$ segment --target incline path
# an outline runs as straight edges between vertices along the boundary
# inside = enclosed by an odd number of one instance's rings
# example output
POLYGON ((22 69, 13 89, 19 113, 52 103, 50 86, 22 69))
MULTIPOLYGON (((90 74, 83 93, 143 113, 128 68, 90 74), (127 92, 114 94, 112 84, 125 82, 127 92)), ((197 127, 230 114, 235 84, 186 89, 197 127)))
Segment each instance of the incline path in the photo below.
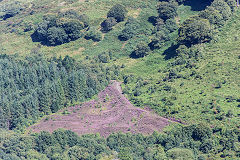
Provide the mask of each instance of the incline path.
POLYGON ((122 94, 121 83, 116 81, 111 81, 105 90, 101 91, 96 99, 89 101, 77 106, 67 108, 60 111, 56 114, 51 116, 47 119, 44 119, 39 123, 28 128, 34 132, 47 131, 52 132, 59 128, 63 128, 71 130, 79 134, 98 133, 103 136, 107 136, 113 132, 118 132, 120 131, 125 133, 127 132, 149 134, 153 133, 155 131, 161 131, 163 128, 171 123, 171 121, 165 118, 159 116, 149 111, 140 108, 134 107, 126 97, 122 94), (62 115, 65 109, 69 114, 62 115))

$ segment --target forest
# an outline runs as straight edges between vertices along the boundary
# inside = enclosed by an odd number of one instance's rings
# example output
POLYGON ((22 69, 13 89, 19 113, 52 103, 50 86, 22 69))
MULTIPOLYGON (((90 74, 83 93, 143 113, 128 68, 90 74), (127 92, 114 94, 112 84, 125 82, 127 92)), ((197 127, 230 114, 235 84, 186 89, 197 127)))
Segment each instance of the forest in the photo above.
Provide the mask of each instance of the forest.
POLYGON ((75 104, 83 101, 89 99, 108 84, 108 80, 111 79, 109 70, 100 66, 83 66, 68 56, 62 59, 54 58, 48 61, 42 58, 40 54, 33 57, 27 57, 23 60, 19 61, 12 57, 5 55, 1 55, 1 105, 1 119, 0 124, 1 128, 10 129, 21 129, 34 123, 41 117, 44 115, 48 115, 56 112, 63 107, 75 104))
POLYGON ((141 134, 132 134, 114 133, 105 139, 98 134, 92 134, 79 136, 72 131, 60 129, 55 131, 51 134, 45 131, 35 134, 29 136, 12 133, 3 132, 3 136, 1 136, 2 146, 0 150, 0 158, 5 159, 75 159, 80 159, 84 160, 93 159, 97 159, 108 160, 118 158, 124 160, 135 160, 139 159, 154 160, 177 159, 200 159, 198 160, 213 158, 218 160, 218 156, 224 159, 224 158, 232 156, 233 157, 236 152, 236 156, 239 156, 239 130, 219 130, 217 127, 212 129, 204 125, 200 124, 198 125, 178 126, 165 133, 159 133, 155 132, 151 135, 145 136, 141 134))
MULTIPOLYGON (((55 160, 160 160, 204 160, 227 159, 240 159, 240 56, 239 52, 240 48, 240 11, 236 0, 120 0, 25 0, 0 0, 0 160, 48 159, 55 160), (52 115, 72 114, 66 110, 73 106, 77 106, 89 101, 98 99, 97 95, 107 87, 112 80, 120 82, 123 93, 134 106, 143 109, 147 108, 154 113, 169 120, 170 124, 161 131, 155 131, 151 134, 132 133, 130 128, 125 132, 111 131, 111 135, 103 136, 99 133, 90 133, 81 135, 61 127, 51 133, 46 131, 36 132, 31 131, 29 127, 49 120, 52 115)), ((104 112, 104 106, 95 106, 100 112, 104 112)))

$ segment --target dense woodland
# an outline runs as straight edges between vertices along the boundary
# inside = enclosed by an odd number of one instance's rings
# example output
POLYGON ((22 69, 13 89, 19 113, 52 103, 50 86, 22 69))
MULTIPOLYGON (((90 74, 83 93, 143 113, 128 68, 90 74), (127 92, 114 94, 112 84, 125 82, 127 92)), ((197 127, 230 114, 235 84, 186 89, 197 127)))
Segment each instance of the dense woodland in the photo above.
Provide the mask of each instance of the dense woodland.
POLYGON ((1 124, 1 128, 10 129, 22 129, 27 126, 36 122, 40 117, 54 113, 63 108, 89 99, 108 84, 111 72, 107 69, 100 66, 83 66, 78 62, 68 56, 62 59, 52 59, 48 61, 43 59, 40 54, 33 57, 27 57, 23 60, 17 60, 11 56, 3 55, 1 57, 1 97, 1 124))
POLYGON ((6 160, 29 159, 75 159, 92 160, 96 159, 149 160, 181 159, 186 160, 240 159, 240 109, 239 78, 240 72, 238 47, 239 15, 235 0, 178 0, 108 1, 98 2, 92 1, 79 2, 75 0, 65 0, 56 7, 54 0, 51 5, 48 0, 28 2, 17 1, 7 2, 0 0, 0 43, 0 159, 6 160), (136 107, 142 107, 147 106, 163 117, 176 119, 180 123, 172 124, 161 133, 155 132, 151 135, 123 133, 113 133, 106 138, 99 135, 78 135, 72 131, 60 129, 50 133, 43 131, 39 133, 26 133, 26 128, 36 123, 44 116, 53 114, 62 109, 89 100, 108 85, 109 81, 115 79, 122 81, 123 92, 136 107))
POLYGON ((176 126, 172 130, 165 133, 159 133, 155 132, 151 135, 147 136, 143 136, 142 134, 131 134, 115 133, 106 138, 106 139, 97 135, 87 135, 79 136, 72 131, 60 129, 55 131, 51 134, 44 131, 40 133, 27 136, 4 132, 1 137, 2 145, 0 152, 0 158, 5 159, 64 159, 80 159, 85 160, 100 159, 104 160, 118 158, 122 160, 136 160, 140 159, 153 160, 178 159, 196 159, 200 160, 209 159, 218 159, 217 157, 225 158, 228 157, 239 157, 239 145, 240 133, 238 129, 231 130, 227 129, 223 130, 216 128, 211 129, 202 124, 197 125, 183 126, 176 126))

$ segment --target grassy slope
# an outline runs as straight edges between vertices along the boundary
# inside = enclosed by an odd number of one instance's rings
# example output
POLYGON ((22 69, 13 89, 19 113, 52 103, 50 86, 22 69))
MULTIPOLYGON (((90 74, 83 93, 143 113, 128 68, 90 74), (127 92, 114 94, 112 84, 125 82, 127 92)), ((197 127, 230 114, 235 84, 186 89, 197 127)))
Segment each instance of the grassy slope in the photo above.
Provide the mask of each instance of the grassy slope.
MULTIPOLYGON (((158 108, 170 107, 162 105, 161 101, 163 97, 168 97, 170 100, 172 96, 178 98, 172 101, 174 110, 178 110, 178 113, 173 114, 174 117, 182 119, 189 123, 207 122, 211 124, 222 124, 238 126, 240 123, 239 115, 240 115, 239 103, 240 95, 240 65, 239 60, 240 52, 239 40, 240 32, 239 33, 240 22, 239 11, 216 36, 215 34, 215 39, 211 43, 200 46, 200 49, 204 55, 204 59, 201 60, 196 64, 198 69, 195 70, 196 73, 202 76, 202 79, 197 79, 190 77, 187 79, 176 79, 172 82, 162 82, 158 84, 165 75, 159 70, 163 70, 166 63, 171 62, 171 60, 165 61, 164 56, 160 53, 156 53, 139 60, 134 64, 126 68, 123 72, 126 74, 132 74, 149 82, 150 83, 140 89, 144 94, 133 98, 138 100, 136 101, 141 101, 147 105, 153 103, 159 105, 158 108), (176 89, 176 93, 173 91, 166 91, 160 90, 152 94, 148 92, 149 87, 155 86, 159 90, 161 84, 164 85, 168 85, 176 89), (214 119, 222 113, 227 114, 230 109, 233 113, 233 117, 229 118, 225 116, 225 119, 221 121, 214 119), (219 106, 223 112, 219 113, 216 113, 216 108, 219 106), (221 83, 221 88, 217 89, 214 87, 219 83, 221 83)), ((133 91, 136 85, 136 81, 125 86, 126 87, 130 87, 133 91)), ((183 74, 190 73, 193 71, 191 70, 185 69, 183 74)))
MULTIPOLYGON (((113 5, 119 3, 119 1, 115 0, 102 0, 100 1, 96 0, 92 0, 88 2, 84 2, 83 0, 77 0, 73 3, 67 3, 67 1, 61 0, 51 0, 51 2, 48 0, 39 1, 35 0, 23 2, 24 6, 28 6, 25 12, 21 15, 16 16, 11 18, 6 21, 0 22, 0 30, 3 32, 0 32, 0 52, 8 54, 13 54, 17 53, 23 56, 30 54, 32 49, 37 47, 39 43, 35 42, 33 43, 30 36, 34 31, 27 32, 23 32, 24 28, 24 24, 31 23, 35 25, 41 21, 43 15, 47 13, 56 13, 59 11, 65 11, 70 9, 89 16, 92 25, 99 27, 101 22, 105 19, 108 11, 113 5), (35 12, 33 15, 28 15, 31 7, 35 12), (7 25, 12 22, 19 25, 16 27, 11 26, 7 25), (12 29, 17 30, 13 33, 10 33, 12 29)), ((59 46, 54 47, 42 46, 40 51, 50 57, 55 56, 60 56, 70 55, 76 58, 81 59, 87 55, 96 55, 104 51, 109 50, 114 50, 117 56, 122 56, 122 46, 124 42, 119 41, 117 37, 119 32, 121 31, 124 24, 124 21, 116 26, 115 27, 114 31, 104 35, 104 40, 98 43, 95 43, 90 40, 88 41, 83 38, 70 43, 59 46)), ((148 7, 156 9, 155 8, 157 1, 144 0, 140 2, 136 0, 127 0, 120 3, 126 6, 129 11, 129 16, 138 17, 141 11, 141 16, 145 19, 142 21, 147 21, 148 17, 156 14, 156 10, 154 13, 146 12, 148 7)))

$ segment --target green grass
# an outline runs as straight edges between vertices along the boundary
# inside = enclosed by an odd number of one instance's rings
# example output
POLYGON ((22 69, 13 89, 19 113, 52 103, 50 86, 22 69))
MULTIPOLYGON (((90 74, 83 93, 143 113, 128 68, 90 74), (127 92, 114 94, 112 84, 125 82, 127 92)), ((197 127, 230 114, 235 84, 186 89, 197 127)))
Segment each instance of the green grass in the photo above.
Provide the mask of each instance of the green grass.
POLYGON ((179 16, 178 19, 179 17, 179 22, 181 23, 185 20, 191 16, 195 15, 199 13, 200 12, 191 10, 191 6, 180 5, 178 9, 178 12, 177 12, 179 16))
MULTIPOLYGON (((240 39, 238 38, 240 34, 239 30, 240 26, 239 14, 236 14, 215 36, 214 40, 210 43, 205 45, 200 45, 199 49, 205 57, 198 62, 196 69, 184 69, 181 72, 182 75, 190 75, 194 71, 203 78, 202 79, 194 78, 194 76, 189 76, 185 79, 181 78, 175 79, 170 82, 163 82, 162 80, 166 75, 164 71, 169 72, 164 67, 173 60, 163 60, 164 56, 159 53, 154 53, 144 58, 139 60, 130 66, 127 67, 122 71, 126 74, 136 75, 134 81, 122 86, 130 88, 128 96, 136 105, 143 105, 152 106, 160 114, 166 116, 173 116, 188 123, 206 122, 213 125, 239 126, 240 122, 239 116, 240 114, 239 102, 240 98, 240 65, 239 61, 240 39), (143 93, 139 96, 133 96, 134 91, 137 86, 137 80, 139 77, 148 82, 148 84, 142 86, 139 90, 143 93), (162 102, 163 97, 165 97, 171 101, 174 105, 169 105, 162 102), (163 86, 169 86, 173 89, 169 91, 164 91, 163 86), (225 115, 223 120, 219 120, 216 118, 222 114, 225 115), (219 113, 215 113, 216 108, 220 107, 222 111, 219 113), (233 114, 233 117, 228 117, 227 114, 231 110, 233 114), (150 88, 155 88, 156 92, 150 93, 150 88), (222 88, 215 88, 220 82, 222 88), (173 113, 167 113, 170 111, 176 111, 173 113)), ((174 66, 175 69, 181 66, 174 66)))
MULTIPOLYGON (((61 0, 55 0, 50 2, 46 0, 41 1, 34 0, 30 1, 22 1, 23 5, 33 9, 35 14, 30 15, 28 10, 18 15, 0 23, 0 52, 7 54, 18 54, 21 56, 26 56, 31 54, 32 49, 36 48, 40 43, 38 42, 32 42, 30 36, 34 31, 27 32, 23 32, 25 25, 32 23, 35 27, 41 21, 44 14, 51 13, 56 13, 60 11, 73 10, 77 11, 81 14, 85 14, 90 17, 91 25, 96 26, 100 29, 100 24, 106 17, 108 10, 115 4, 120 3, 126 6, 129 12, 128 16, 140 17, 142 22, 143 23, 147 22, 147 18, 152 15, 156 15, 156 7, 157 1, 143 0, 145 1, 132 0, 122 1, 120 2, 116 0, 100 0, 102 1, 95 0, 91 0, 87 2, 80 0, 73 3, 67 3, 67 1, 61 0), (18 23, 18 26, 8 25, 13 22, 13 24, 18 23), (151 12, 147 12, 149 8, 152 8, 151 12)), ((133 48, 131 43, 126 45, 126 48, 123 47, 124 42, 119 41, 118 38, 119 32, 123 29, 125 21, 115 26, 113 31, 108 32, 110 33, 103 34, 104 38, 101 42, 95 43, 93 41, 82 38, 72 42, 55 47, 41 46, 40 52, 44 54, 49 57, 55 56, 57 57, 62 56, 69 55, 77 59, 83 60, 87 56, 91 56, 93 57, 107 50, 113 51, 115 56, 118 57, 126 56, 129 52, 129 48, 132 52, 133 48)), ((145 27, 149 27, 150 23, 145 27)), ((133 40, 132 43, 136 43, 133 40)))

